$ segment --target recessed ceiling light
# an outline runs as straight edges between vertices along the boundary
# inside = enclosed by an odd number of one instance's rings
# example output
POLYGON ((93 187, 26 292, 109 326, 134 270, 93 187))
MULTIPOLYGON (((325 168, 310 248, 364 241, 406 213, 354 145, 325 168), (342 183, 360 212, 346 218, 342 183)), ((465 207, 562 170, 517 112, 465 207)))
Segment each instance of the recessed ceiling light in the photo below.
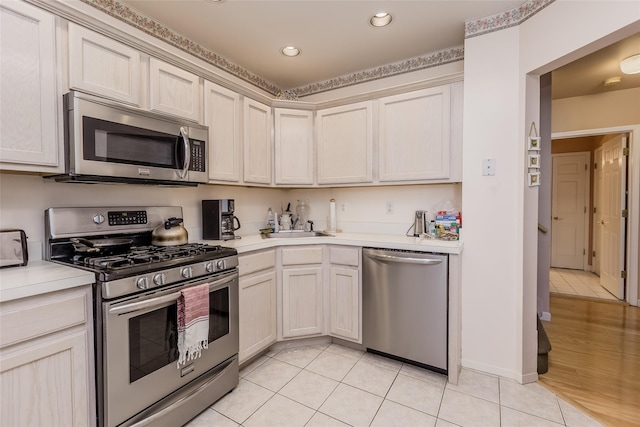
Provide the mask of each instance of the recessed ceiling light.
POLYGON ((640 73, 640 54, 636 54, 625 59, 620 63, 620 67, 622 72, 626 74, 636 74, 640 73))
POLYGON ((392 17, 389 13, 385 12, 380 12, 372 16, 370 20, 370 24, 375 27, 382 27, 387 25, 391 23, 392 19, 392 17))
POLYGON ((282 48, 281 52, 286 56, 290 57, 294 57, 300 55, 301 51, 299 48, 292 46, 289 46, 282 48))
POLYGON ((605 85, 603 86, 611 86, 617 84, 621 82, 621 77, 617 76, 616 77, 612 77, 605 80, 603 84, 605 85))

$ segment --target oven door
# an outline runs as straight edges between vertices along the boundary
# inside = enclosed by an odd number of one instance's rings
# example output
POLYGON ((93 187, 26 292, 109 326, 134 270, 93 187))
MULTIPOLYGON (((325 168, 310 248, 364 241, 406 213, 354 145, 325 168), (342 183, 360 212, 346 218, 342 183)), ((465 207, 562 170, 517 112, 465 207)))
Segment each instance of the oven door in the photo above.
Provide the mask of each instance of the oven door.
POLYGON ((131 297, 103 303, 103 337, 104 425, 109 426, 118 425, 214 368, 237 354, 239 346, 238 329, 238 275, 235 271, 207 279, 188 282, 155 292, 150 291, 131 297), (177 368, 178 353, 177 346, 177 300, 182 289, 204 283, 210 283, 209 303, 210 309, 208 349, 204 349, 200 357, 177 368))

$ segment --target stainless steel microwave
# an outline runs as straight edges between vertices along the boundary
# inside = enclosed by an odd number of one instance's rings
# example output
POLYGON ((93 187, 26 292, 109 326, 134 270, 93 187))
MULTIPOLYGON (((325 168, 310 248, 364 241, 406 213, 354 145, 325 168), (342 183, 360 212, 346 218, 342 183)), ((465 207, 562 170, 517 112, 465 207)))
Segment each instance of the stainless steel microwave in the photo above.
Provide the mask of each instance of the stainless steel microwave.
POLYGON ((169 117, 125 106, 78 92, 72 91, 64 95, 65 131, 65 174, 54 176, 57 181, 82 182, 107 182, 176 185, 195 185, 208 182, 208 128, 187 120, 169 117))

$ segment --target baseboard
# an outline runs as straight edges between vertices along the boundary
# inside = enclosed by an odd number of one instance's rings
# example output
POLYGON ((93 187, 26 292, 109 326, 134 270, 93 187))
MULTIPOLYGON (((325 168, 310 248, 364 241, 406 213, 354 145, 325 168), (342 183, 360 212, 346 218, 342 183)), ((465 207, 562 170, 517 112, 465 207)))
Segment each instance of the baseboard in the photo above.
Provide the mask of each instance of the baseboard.
POLYGON ((540 317, 540 320, 545 321, 551 321, 551 316, 550 312, 545 312, 543 311, 540 317))

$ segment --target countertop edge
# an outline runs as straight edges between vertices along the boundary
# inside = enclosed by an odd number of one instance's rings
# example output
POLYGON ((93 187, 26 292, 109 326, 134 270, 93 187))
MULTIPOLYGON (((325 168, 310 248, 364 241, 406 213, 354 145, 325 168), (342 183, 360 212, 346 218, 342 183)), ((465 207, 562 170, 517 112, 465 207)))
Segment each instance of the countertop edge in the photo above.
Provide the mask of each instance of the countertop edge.
POLYGON ((95 282, 95 274, 91 272, 85 271, 74 267, 70 267, 42 260, 30 261, 26 266, 0 270, 0 303, 49 293, 81 286, 88 286, 95 282))
POLYGON ((263 238, 259 235, 245 236, 239 239, 223 241, 217 240, 200 240, 201 243, 215 244, 228 247, 235 248, 239 254, 260 250, 279 247, 321 244, 383 248, 384 249, 396 249, 443 253, 457 255, 461 254, 464 246, 462 241, 447 241, 424 239, 416 237, 374 234, 346 233, 338 233, 334 236, 320 237, 276 238, 263 238))

